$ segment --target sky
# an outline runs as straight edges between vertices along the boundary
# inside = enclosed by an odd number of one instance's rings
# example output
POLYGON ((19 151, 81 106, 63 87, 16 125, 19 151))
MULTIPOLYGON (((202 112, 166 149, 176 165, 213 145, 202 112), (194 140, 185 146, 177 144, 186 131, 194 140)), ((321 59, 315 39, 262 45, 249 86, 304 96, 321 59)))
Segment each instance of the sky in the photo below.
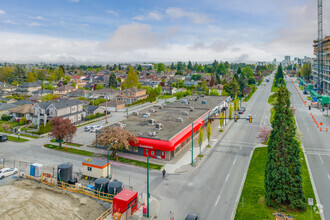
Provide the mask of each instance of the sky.
MULTIPOLYGON (((132 62, 168 62, 183 61, 206 62, 215 60, 234 62, 241 62, 272 61, 275 57, 278 61, 283 60, 285 55, 301 58, 305 56, 313 57, 313 40, 317 38, 317 0, 311 0, 161 0, 41 0, 0 0, 0 62, 33 63, 45 62, 52 63, 78 64, 132 62)), ((324 35, 330 34, 330 1, 323 1, 323 19, 324 35)))

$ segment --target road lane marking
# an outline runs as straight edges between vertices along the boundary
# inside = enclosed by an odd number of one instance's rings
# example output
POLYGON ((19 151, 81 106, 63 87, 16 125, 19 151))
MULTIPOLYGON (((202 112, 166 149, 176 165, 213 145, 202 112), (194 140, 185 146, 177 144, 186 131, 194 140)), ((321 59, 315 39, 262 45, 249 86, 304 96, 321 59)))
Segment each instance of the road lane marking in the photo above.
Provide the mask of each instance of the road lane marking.
POLYGON ((242 145, 241 144, 240 151, 242 149, 242 145))
POLYGON ((319 157, 323 165, 323 161, 320 154, 319 153, 319 157))
POLYGON ((330 177, 329 172, 327 175, 329 180, 330 180, 330 177))
POLYGON ((233 166, 236 162, 236 156, 234 161, 233 164, 233 166))
POLYGON ((215 205, 216 207, 221 196, 220 193, 216 201, 215 205))
POLYGON ((229 177, 229 173, 228 173, 225 181, 226 183, 229 177))

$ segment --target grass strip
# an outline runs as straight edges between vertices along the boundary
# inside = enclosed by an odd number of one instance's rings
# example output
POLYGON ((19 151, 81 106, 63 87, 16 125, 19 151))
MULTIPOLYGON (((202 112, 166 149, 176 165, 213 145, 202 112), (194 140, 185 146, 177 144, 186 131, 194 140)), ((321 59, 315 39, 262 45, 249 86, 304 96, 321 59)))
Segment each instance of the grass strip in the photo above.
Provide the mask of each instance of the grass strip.
POLYGON ((72 148, 61 147, 61 149, 58 145, 48 144, 43 145, 48 148, 60 151, 64 151, 65 152, 77 154, 85 156, 93 157, 95 153, 87 151, 83 150, 76 149, 72 148))
MULTIPOLYGON (((267 152, 267 147, 263 147, 261 148, 257 148, 255 149, 250 163, 249 168, 240 200, 236 212, 235 219, 274 219, 273 213, 275 213, 278 211, 266 206, 265 201, 264 194, 265 196, 264 179, 265 165, 268 157, 267 152)), ((307 198, 313 198, 316 202, 310 179, 304 155, 300 150, 300 154, 302 165, 302 173, 304 194, 306 199, 306 207, 307 205, 307 198)), ((309 205, 304 212, 285 212, 286 215, 292 216, 296 219, 306 219, 306 220, 311 218, 311 211, 309 205)), ((313 219, 321 219, 319 214, 313 209, 313 219)))
POLYGON ((271 95, 270 94, 268 101, 268 103, 274 106, 276 104, 277 98, 275 94, 275 93, 271 95))
MULTIPOLYGON (((82 144, 72 143, 66 142, 62 142, 62 144, 72 146, 77 147, 84 146, 82 144)), ((59 143, 55 141, 57 140, 56 139, 53 139, 49 141, 53 143, 59 143)))
POLYGON ((254 87, 253 89, 243 101, 244 102, 248 102, 249 100, 257 90, 257 87, 254 87))
POLYGON ((9 141, 18 142, 26 142, 30 140, 26 139, 20 137, 19 141, 18 138, 18 137, 13 136, 9 136, 7 135, 9 141))

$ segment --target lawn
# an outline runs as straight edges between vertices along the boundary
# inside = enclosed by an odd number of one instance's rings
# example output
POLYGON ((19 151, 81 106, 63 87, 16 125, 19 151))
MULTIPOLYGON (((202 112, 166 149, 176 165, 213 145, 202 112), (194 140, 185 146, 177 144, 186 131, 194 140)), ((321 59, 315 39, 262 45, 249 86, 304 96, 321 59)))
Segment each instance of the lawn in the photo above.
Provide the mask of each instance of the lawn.
MULTIPOLYGON (((176 96, 174 95, 166 95, 166 99, 172 98, 176 96)), ((157 99, 165 99, 165 95, 161 95, 157 97, 159 98, 157 99)))
POLYGON ((30 140, 26 139, 20 137, 20 140, 18 140, 18 137, 13 136, 9 136, 7 135, 9 141, 18 142, 26 142, 30 140))
POLYGON ((57 145, 49 144, 45 144, 45 147, 52 149, 54 149, 60 151, 64 151, 70 153, 79 154, 85 156, 93 157, 94 155, 94 153, 92 152, 82 150, 71 148, 67 148, 62 146, 62 148, 61 148, 57 145))
MULTIPOLYGON (((56 150, 71 153, 77 154, 90 157, 94 157, 98 156, 96 155, 92 152, 72 148, 68 148, 64 147, 60 148, 59 147, 58 145, 50 144, 45 144, 45 147, 56 150)), ((127 158, 121 157, 118 156, 118 160, 119 162, 132 165, 146 168, 147 167, 147 163, 127 158)), ((160 170, 162 167, 162 165, 155 164, 149 163, 149 168, 152 169, 160 170)), ((116 161, 116 158, 111 155, 109 160, 116 161)), ((107 158, 107 155, 104 155, 105 158, 107 158)))
MULTIPOLYGON (((273 213, 277 211, 266 206, 264 200, 265 189, 264 186, 264 178, 265 166, 267 159, 267 147, 263 147, 261 148, 257 148, 255 149, 250 163, 249 168, 242 192, 241 196, 240 201, 237 208, 236 213, 235 219, 274 219, 273 213), (243 204, 243 200, 244 202, 244 207, 243 204)), ((307 208, 307 198, 313 198, 316 202, 308 171, 304 156, 301 151, 300 154, 302 165, 302 169, 303 187, 306 200, 306 212, 291 212, 285 213, 294 217, 298 220, 303 219, 311 219, 311 214, 309 205, 307 208)), ((321 219, 319 215, 313 210, 313 219, 321 219)))
MULTIPOLYGON (((77 147, 84 146, 82 144, 72 143, 67 142, 63 142, 61 143, 67 145, 77 147)), ((49 141, 53 143, 59 143, 55 141, 57 140, 53 139, 49 141)))

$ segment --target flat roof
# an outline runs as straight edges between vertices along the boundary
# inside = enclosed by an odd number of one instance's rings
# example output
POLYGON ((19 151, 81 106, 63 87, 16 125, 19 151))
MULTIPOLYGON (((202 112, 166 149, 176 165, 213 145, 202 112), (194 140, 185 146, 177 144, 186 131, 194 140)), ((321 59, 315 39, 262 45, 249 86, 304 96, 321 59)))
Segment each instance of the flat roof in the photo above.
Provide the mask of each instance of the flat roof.
POLYGON ((84 161, 83 160, 82 165, 95 167, 98 168, 103 168, 107 166, 107 164, 111 164, 109 163, 111 162, 107 163, 107 161, 96 159, 88 159, 84 161))
POLYGON ((125 125, 125 129, 129 130, 135 134, 139 137, 149 138, 169 141, 189 125, 209 112, 209 110, 214 108, 218 106, 228 98, 228 96, 205 96, 191 95, 167 104, 163 105, 163 108, 156 104, 152 107, 139 111, 139 115, 130 114, 128 118, 120 122, 125 125), (160 130, 155 128, 157 123, 161 123, 163 127, 160 130), (150 126, 149 122, 150 118, 154 120, 154 124, 150 126), (146 118, 142 116, 146 113, 150 113, 150 116, 146 118), (155 135, 150 135, 150 132, 155 132, 155 135), (184 121, 182 123, 179 118, 180 118, 184 121), (205 101, 206 105, 201 103, 205 101), (194 109, 191 112, 191 107, 194 109))

